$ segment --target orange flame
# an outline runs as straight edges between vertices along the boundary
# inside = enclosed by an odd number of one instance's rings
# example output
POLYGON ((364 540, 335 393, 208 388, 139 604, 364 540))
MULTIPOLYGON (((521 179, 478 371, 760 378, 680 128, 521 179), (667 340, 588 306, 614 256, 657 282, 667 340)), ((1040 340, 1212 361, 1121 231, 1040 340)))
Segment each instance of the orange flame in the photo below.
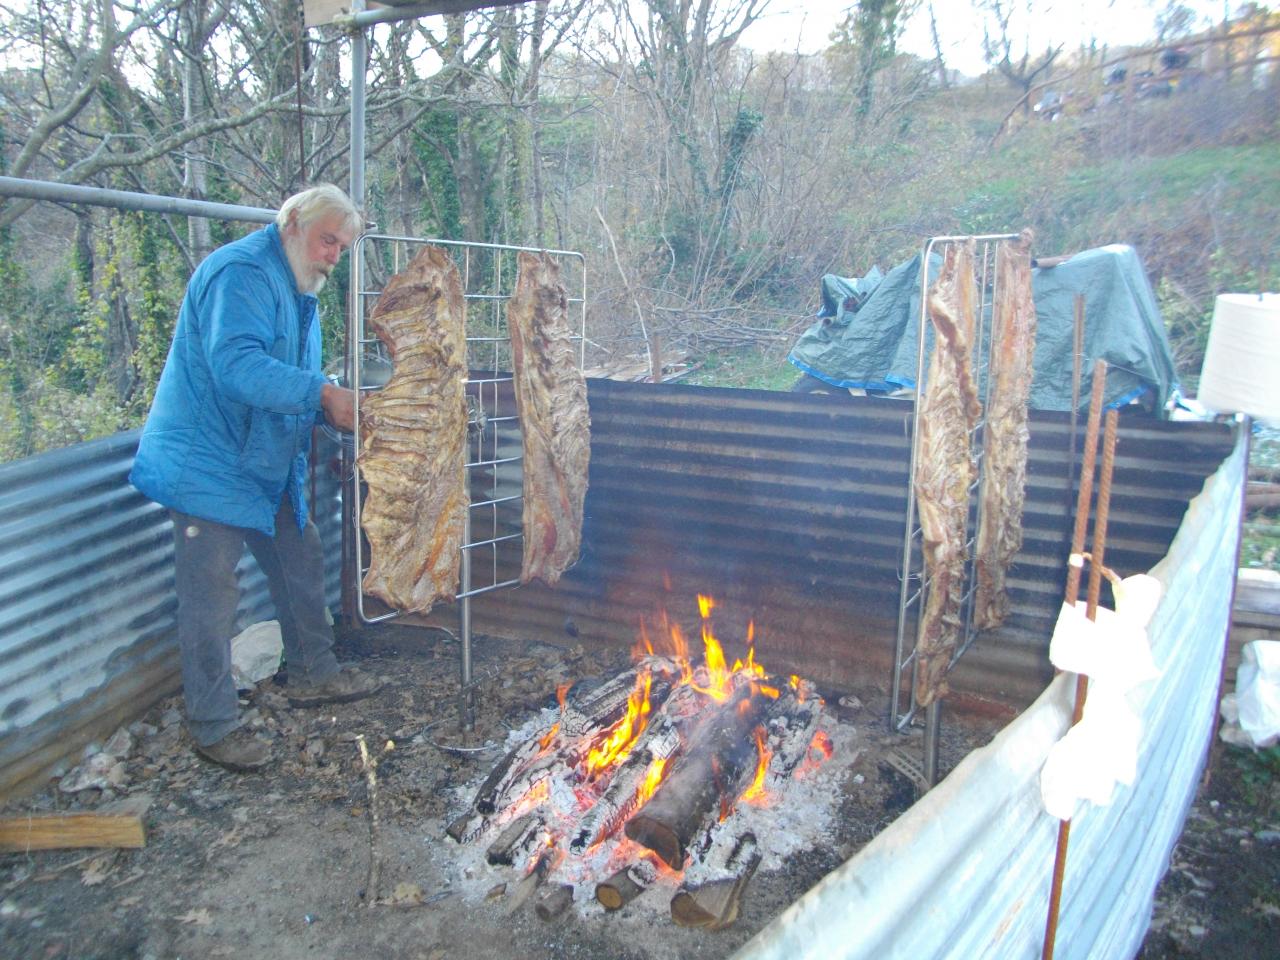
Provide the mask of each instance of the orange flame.
POLYGON ((636 643, 631 650, 631 655, 633 660, 639 660, 646 656, 652 656, 654 653, 654 648, 649 638, 645 622, 641 619, 640 626, 640 635, 636 643))
POLYGON ((636 805, 637 809, 651 799, 661 782, 668 758, 656 758, 650 764, 644 781, 637 792, 636 805))
POLYGON ((560 723, 557 721, 539 741, 540 752, 545 752, 549 747, 560 727, 560 723))
POLYGON ((566 700, 568 691, 571 689, 572 684, 567 682, 563 682, 557 685, 556 691, 556 695, 558 703, 562 712, 566 709, 566 700))
POLYGON ((613 728, 601 744, 589 751, 586 768, 589 777, 624 759, 631 747, 646 727, 651 707, 649 696, 652 676, 648 670, 642 670, 637 677, 636 688, 628 699, 627 713, 613 728))
POLYGON ((745 802, 755 804, 762 804, 769 798, 764 786, 764 781, 773 754, 767 745, 763 726, 757 726, 755 730, 755 738, 759 759, 753 782, 742 794, 741 799, 745 802))

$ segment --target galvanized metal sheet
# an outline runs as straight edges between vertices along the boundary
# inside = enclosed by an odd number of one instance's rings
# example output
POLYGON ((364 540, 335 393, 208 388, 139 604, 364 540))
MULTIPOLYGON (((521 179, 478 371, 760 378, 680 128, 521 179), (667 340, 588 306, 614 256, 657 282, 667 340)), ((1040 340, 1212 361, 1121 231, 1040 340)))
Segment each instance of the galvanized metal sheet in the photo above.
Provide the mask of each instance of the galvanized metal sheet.
MULTIPOLYGON (((178 666, 175 639, 171 525, 166 511, 144 498, 126 482, 139 434, 133 431, 0 466, 0 795, 41 773, 77 740, 101 734, 103 724, 118 722, 178 687, 178 666)), ((329 464, 335 453, 332 443, 318 445, 317 520, 327 552, 327 592, 332 604, 339 597, 339 547, 338 484, 329 464)), ((274 617, 265 579, 247 553, 239 568, 242 590, 238 626, 274 617)))
MULTIPOLYGON (((949 777, 845 864, 830 874, 739 951, 738 960, 793 960, 797 958, 1029 958, 1041 955, 1058 823, 1040 805, 1039 775, 1049 749, 1069 727, 1074 678, 1063 674, 989 745, 969 755, 949 777)), ((1166 590, 1148 633, 1162 676, 1128 695, 1143 724, 1136 783, 1120 788, 1109 807, 1085 806, 1073 820, 1055 955, 1092 960, 1133 957, 1149 924, 1154 893, 1193 798, 1212 731, 1223 639, 1227 628, 1245 469, 1244 444, 1240 445, 1192 504, 1169 552, 1152 570, 1166 590)))
MULTIPOLYGON (((698 623, 694 594, 704 591, 722 600, 721 609, 754 618, 761 662, 838 684, 870 676, 887 682, 895 620, 909 444, 909 405, 897 401, 591 380, 592 457, 581 560, 554 589, 533 585, 476 598, 472 607, 474 629, 497 636, 632 643, 642 619, 653 621, 662 607, 687 629, 698 623)), ((1032 414, 1025 544, 1010 574, 1014 612, 1007 626, 982 638, 957 667, 957 686, 983 696, 1029 704, 1052 676, 1045 654, 1049 629, 1062 596, 1070 521, 1067 503, 1069 419, 1061 414, 1032 414)), ((1166 551, 1189 500, 1230 449, 1229 430, 1217 424, 1161 422, 1125 417, 1121 427, 1109 535, 1109 561, 1122 574, 1148 568, 1166 551)), ((503 571, 518 568, 519 556, 507 555, 503 571)))

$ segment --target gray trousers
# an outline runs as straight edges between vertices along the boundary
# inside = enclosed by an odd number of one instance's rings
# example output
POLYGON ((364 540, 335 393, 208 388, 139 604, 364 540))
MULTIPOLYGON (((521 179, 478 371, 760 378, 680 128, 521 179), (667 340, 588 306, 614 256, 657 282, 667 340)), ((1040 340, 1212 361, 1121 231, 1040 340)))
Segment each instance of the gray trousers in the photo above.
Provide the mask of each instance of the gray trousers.
POLYGON ((275 537, 250 529, 235 527, 170 511, 174 526, 179 643, 188 729, 195 741, 204 747, 218 741, 239 726, 237 692, 231 676, 230 641, 234 630, 239 591, 235 570, 246 544, 263 570, 278 614, 291 685, 319 683, 339 671, 333 649, 333 634, 325 615, 323 552, 316 526, 310 520, 300 532, 287 496, 276 518, 275 537))

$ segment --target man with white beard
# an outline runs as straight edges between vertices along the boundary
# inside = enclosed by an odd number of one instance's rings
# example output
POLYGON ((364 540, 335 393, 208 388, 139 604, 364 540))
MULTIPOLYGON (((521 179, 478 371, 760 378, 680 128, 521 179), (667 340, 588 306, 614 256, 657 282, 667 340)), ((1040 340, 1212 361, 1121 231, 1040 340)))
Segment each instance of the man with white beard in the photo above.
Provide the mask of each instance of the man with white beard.
POLYGON ((272 225, 214 251, 195 271, 187 287, 169 352, 129 478, 144 495, 168 508, 174 523, 178 632, 188 730, 199 754, 231 770, 259 770, 272 760, 270 747, 241 725, 229 647, 239 598, 235 568, 247 544, 265 573, 280 622, 289 679, 289 701, 297 707, 349 701, 374 693, 379 685, 368 675, 337 663, 325 607, 322 547, 304 496, 311 428, 322 416, 342 431, 353 428, 353 392, 333 385, 321 373, 321 344, 316 295, 364 223, 347 196, 333 185, 319 185, 286 199, 272 225))

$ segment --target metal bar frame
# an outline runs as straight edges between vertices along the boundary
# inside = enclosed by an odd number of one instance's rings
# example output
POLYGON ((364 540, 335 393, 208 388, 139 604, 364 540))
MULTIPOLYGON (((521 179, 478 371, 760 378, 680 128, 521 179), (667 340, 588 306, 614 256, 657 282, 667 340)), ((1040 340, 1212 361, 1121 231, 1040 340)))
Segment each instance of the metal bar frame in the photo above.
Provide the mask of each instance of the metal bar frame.
MULTIPOLYGON (((920 454, 919 407, 924 382, 928 320, 929 260, 937 247, 973 240, 982 250, 977 262, 977 313, 972 347, 975 372, 982 384, 983 415, 970 431, 969 440, 977 467, 969 492, 970 504, 981 484, 985 467, 981 441, 991 385, 990 373, 995 306, 999 298, 995 266, 998 246, 1018 238, 1017 234, 930 237, 923 246, 920 273, 920 307, 917 331, 917 358, 915 388, 910 416, 911 444, 900 578, 899 610, 895 638, 889 727, 894 731, 902 731, 918 719, 919 707, 915 692, 918 664, 919 631, 923 624, 921 616, 930 585, 921 556, 920 570, 915 569, 913 549, 922 532, 918 521, 915 480, 920 454), (910 651, 906 654, 906 636, 913 608, 916 612, 916 635, 910 651), (902 707, 903 675, 908 675, 909 697, 905 711, 902 707)), ((976 509, 971 509, 966 524, 962 638, 948 664, 949 671, 972 644, 977 634, 973 621, 975 585, 973 549, 982 518, 982 503, 978 496, 976 509)), ((929 785, 936 783, 940 724, 940 705, 937 700, 925 709, 924 776, 929 785)))
MULTIPOLYGON (((471 597, 519 584, 519 578, 499 579, 499 548, 523 542, 523 532, 506 532, 513 522, 518 530, 521 516, 514 506, 522 501, 522 493, 503 492, 499 486, 521 482, 522 438, 518 414, 502 408, 499 389, 512 381, 510 336, 506 333, 505 308, 517 278, 516 268, 507 264, 519 252, 546 253, 564 262, 576 262, 580 277, 573 296, 567 297, 572 321, 576 311, 579 368, 585 361, 587 277, 586 258, 581 252, 511 245, 369 233, 361 235, 352 246, 352 276, 360 281, 352 286, 347 363, 349 382, 357 397, 353 447, 360 451, 360 398, 379 387, 364 385, 365 360, 383 353, 382 343, 366 329, 366 307, 382 293, 368 279, 373 258, 391 273, 397 272, 411 259, 411 251, 430 243, 460 255, 465 303, 481 306, 467 316, 468 438, 464 456, 469 492, 481 487, 486 494, 469 502, 461 551, 458 602, 464 700, 471 685, 471 597), (473 254, 480 250, 494 255, 487 277, 475 277, 473 254)), ((360 584, 367 569, 362 533, 359 461, 349 475, 350 516, 349 537, 352 544, 355 606, 359 620, 365 624, 385 622, 403 615, 397 611, 375 614, 367 611, 360 584)))

